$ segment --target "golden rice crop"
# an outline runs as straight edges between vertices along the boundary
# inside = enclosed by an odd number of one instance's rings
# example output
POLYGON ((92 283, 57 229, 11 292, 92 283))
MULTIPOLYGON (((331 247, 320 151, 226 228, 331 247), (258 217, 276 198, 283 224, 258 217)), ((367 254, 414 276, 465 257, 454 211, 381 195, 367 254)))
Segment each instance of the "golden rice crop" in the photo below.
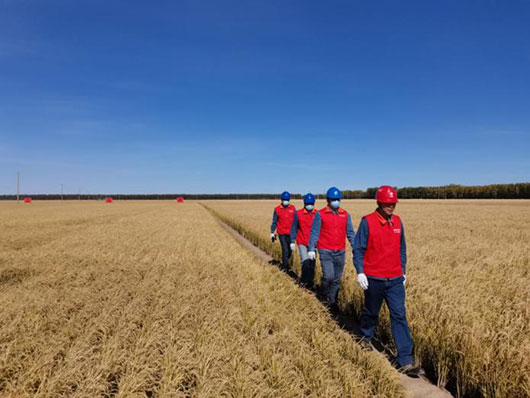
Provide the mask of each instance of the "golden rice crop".
POLYGON ((111 397, 155 396, 166 397, 306 397, 404 397, 395 372, 380 355, 361 351, 348 334, 337 328, 315 298, 297 287, 279 271, 261 263, 235 241, 204 208, 195 203, 149 202, 81 203, 35 202, 30 205, 0 203, 0 397, 42 396, 111 397))
MULTIPOLYGON (((456 390, 458 395, 477 395, 487 397, 523 397, 530 396, 530 264, 530 201, 472 200, 451 201, 403 200, 398 204, 396 212, 403 218, 409 254, 407 278, 407 307, 418 360, 436 371, 439 385, 447 385, 456 390)), ((279 245, 269 243, 269 231, 273 208, 277 201, 212 201, 204 203, 244 234, 270 253, 279 256, 279 245)), ((362 305, 362 293, 357 285, 351 255, 348 256, 342 291, 339 298, 341 307, 358 315, 362 305)), ((356 229, 362 216, 375 210, 375 201, 359 200, 343 201, 343 206, 350 212, 356 229)), ((389 320, 387 314, 380 319, 381 338, 388 341, 390 336, 389 320)), ((316 208, 325 206, 322 200, 316 208)))

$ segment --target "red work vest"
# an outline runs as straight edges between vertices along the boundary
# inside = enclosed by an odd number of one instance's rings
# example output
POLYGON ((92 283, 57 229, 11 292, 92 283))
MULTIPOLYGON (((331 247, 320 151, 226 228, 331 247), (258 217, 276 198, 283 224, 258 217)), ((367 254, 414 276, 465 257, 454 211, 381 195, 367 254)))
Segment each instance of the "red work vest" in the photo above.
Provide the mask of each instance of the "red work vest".
POLYGON ((305 209, 297 210, 298 228, 296 242, 301 245, 308 246, 309 244, 310 234, 313 221, 316 211, 314 209, 310 212, 305 209))
POLYGON ((397 215, 393 215, 390 222, 384 218, 376 211, 364 217, 367 220, 369 232, 367 248, 365 252, 364 261, 364 272, 366 275, 384 278, 398 277, 403 275, 401 264, 400 250, 402 229, 401 220, 397 215))
POLYGON ((277 234, 290 234, 293 220, 296 209, 293 205, 289 205, 286 207, 282 206, 284 205, 280 205, 275 208, 275 211, 278 217, 277 228, 277 234))
POLYGON ((331 250, 345 250, 345 245, 347 225, 348 213, 345 209, 339 208, 337 213, 333 212, 328 206, 319 211, 321 222, 321 226, 320 233, 317 245, 318 249, 331 250))

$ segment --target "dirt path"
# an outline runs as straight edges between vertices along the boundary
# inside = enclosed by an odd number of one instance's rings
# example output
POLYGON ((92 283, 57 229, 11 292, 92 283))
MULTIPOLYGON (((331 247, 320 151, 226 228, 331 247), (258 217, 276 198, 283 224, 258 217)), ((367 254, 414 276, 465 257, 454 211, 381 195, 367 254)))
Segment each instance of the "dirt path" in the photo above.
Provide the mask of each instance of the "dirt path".
MULTIPOLYGON (((402 374, 400 376, 401 382, 413 398, 444 398, 453 397, 450 393, 432 384, 429 380, 422 378, 415 379, 402 374)), ((269 264, 274 263, 274 259, 269 255, 254 245, 234 229, 212 214, 223 227, 245 248, 252 252, 256 258, 265 263, 269 264)), ((358 327, 356 324, 352 325, 352 318, 347 316, 338 316, 336 319, 337 323, 342 327, 351 332, 358 327)))

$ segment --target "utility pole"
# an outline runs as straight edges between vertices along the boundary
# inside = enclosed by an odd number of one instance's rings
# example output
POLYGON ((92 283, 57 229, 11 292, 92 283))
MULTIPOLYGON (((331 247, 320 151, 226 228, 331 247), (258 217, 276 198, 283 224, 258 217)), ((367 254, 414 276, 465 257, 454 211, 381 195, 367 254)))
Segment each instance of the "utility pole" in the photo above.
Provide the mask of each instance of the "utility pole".
POLYGON ((20 189, 20 171, 17 171, 17 204, 19 203, 20 189))
POLYGON ((64 189, 64 184, 61 184, 61 200, 64 200, 64 191, 63 187, 64 189))

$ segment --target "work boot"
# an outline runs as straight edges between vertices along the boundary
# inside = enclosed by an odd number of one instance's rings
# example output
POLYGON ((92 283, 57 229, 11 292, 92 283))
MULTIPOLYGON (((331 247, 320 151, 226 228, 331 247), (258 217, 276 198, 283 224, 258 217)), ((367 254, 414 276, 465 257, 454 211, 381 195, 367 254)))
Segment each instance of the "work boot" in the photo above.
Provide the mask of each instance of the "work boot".
POLYGON ((366 339, 362 339, 358 341, 361 347, 364 351, 374 351, 375 349, 375 348, 371 342, 372 341, 364 340, 366 339))
POLYGON ((300 286, 300 287, 304 288, 308 290, 312 290, 312 286, 310 286, 310 284, 306 282, 305 282, 300 279, 298 282, 300 286))
POLYGON ((406 365, 399 368, 398 371, 410 377, 414 378, 418 378, 425 375, 425 372, 423 368, 412 363, 407 365, 406 365))

